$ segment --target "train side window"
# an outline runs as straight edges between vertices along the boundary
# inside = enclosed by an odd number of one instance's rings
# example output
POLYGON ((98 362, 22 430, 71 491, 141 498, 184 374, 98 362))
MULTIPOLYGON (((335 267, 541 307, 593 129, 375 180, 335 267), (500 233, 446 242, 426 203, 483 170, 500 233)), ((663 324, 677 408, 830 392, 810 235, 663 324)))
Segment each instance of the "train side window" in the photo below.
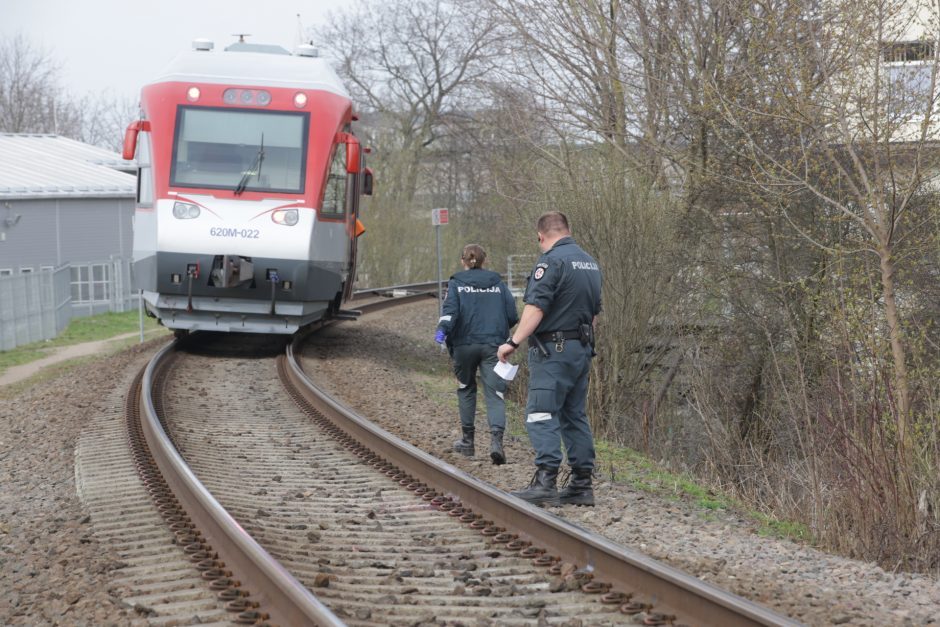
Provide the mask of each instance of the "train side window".
POLYGON ((347 178, 346 165, 346 147, 345 143, 336 144, 336 149, 330 164, 329 172, 325 188, 321 213, 327 217, 344 215, 346 206, 347 178))

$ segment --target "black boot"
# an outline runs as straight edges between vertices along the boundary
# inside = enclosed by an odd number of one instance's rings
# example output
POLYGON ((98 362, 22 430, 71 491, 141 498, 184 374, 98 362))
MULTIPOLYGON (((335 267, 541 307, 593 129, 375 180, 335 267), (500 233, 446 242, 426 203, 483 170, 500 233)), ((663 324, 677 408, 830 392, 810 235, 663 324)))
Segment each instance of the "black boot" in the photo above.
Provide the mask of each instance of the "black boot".
POLYGON ((505 454, 503 448, 503 431, 499 430, 492 430, 491 435, 490 455, 493 465, 500 465, 505 464, 506 460, 505 454))
POLYGON ((474 429, 461 428, 463 435, 461 439, 454 442, 453 450, 465 456, 471 457, 475 454, 474 441, 474 429))
POLYGON ((592 485, 592 469, 573 468, 571 472, 569 483, 560 491, 558 500, 560 504, 572 504, 582 506, 594 506, 594 499, 592 485))
POLYGON ((537 505, 558 503, 558 493, 556 487, 556 483, 558 472, 558 467, 539 466, 538 467, 528 487, 524 490, 513 492, 511 494, 524 500, 537 505))

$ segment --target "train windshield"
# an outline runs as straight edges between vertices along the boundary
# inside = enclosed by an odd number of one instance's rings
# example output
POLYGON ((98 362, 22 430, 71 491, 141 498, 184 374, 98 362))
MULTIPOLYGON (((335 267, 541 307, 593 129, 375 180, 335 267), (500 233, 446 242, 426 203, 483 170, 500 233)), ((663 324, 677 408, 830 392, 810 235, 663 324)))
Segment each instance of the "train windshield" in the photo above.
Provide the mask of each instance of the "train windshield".
POLYGON ((186 187, 235 189, 240 186, 243 190, 288 193, 303 193, 308 121, 310 115, 303 113, 192 107, 180 107, 174 142, 171 181, 172 186, 186 187), (257 158, 263 149, 263 160, 257 158))

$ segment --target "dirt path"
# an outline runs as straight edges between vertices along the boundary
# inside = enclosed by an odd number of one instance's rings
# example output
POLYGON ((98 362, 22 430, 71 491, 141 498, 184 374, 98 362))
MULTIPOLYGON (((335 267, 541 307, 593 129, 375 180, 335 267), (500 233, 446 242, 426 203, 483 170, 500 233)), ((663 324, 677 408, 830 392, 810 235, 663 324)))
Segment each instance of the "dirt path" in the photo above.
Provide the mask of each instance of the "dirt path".
MULTIPOLYGON (((0 386, 8 385, 22 381, 31 377, 48 366, 77 358, 108 352, 123 347, 121 342, 130 338, 139 337, 139 332, 134 331, 102 340, 65 346, 52 349, 48 356, 20 365, 11 367, 0 373, 0 386)), ((151 329, 145 333, 145 339, 152 339, 160 333, 166 333, 165 329, 151 329)))

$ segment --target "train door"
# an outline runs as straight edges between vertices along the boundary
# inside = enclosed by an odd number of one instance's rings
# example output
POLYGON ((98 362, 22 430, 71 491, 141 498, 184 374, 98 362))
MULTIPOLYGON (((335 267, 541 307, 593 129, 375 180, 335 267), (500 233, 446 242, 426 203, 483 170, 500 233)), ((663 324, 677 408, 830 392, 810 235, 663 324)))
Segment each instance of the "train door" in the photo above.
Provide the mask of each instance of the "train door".
POLYGON ((350 232, 352 234, 348 259, 349 265, 349 277, 344 292, 344 299, 348 299, 352 296, 353 288, 356 278, 358 239, 365 231, 363 224, 359 219, 361 199, 361 195, 372 195, 372 171, 364 166, 364 156, 360 155, 357 173, 349 175, 347 182, 347 200, 350 232))
POLYGON ((324 217, 331 215, 344 216, 346 234, 343 258, 346 264, 342 300, 348 300, 352 294, 355 275, 358 236, 362 234, 362 224, 358 221, 359 205, 359 198, 362 191, 362 159, 359 141, 349 130, 348 124, 346 130, 337 134, 336 145, 329 171, 323 206, 324 217), (336 213, 330 214, 326 213, 327 209, 336 213))

